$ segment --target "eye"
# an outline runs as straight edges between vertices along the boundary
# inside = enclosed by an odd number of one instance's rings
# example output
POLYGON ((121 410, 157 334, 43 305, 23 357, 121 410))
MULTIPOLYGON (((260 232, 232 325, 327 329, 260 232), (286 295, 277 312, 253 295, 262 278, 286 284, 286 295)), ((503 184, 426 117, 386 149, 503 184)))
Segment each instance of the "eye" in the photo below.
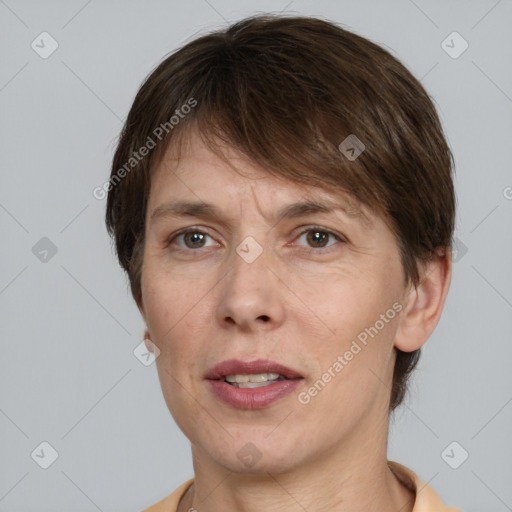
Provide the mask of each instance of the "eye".
MULTIPOLYGON (((330 231, 317 226, 311 226, 301 232, 298 238, 298 240, 305 237, 307 243, 311 248, 316 249, 322 249, 331 247, 336 241, 343 242, 344 240, 338 235, 330 231), (331 245, 328 243, 330 238, 332 241, 331 245)), ((320 251, 312 251, 315 252, 322 252, 320 251)))
POLYGON ((166 243, 167 247, 176 242, 178 246, 182 249, 200 249, 209 246, 205 244, 207 239, 212 237, 203 231, 195 229, 189 229, 184 231, 179 232, 171 236, 166 243))
MULTIPOLYGON (((167 240, 165 244, 166 248, 175 243, 179 248, 186 251, 190 249, 195 250, 213 246, 216 244, 208 233, 198 229, 191 229, 189 228, 173 234, 167 240), (208 245, 207 241, 208 239, 212 240, 208 245)), ((300 233, 297 240, 304 238, 309 246, 311 252, 326 252, 331 246, 336 244, 336 241, 341 242, 345 241, 341 236, 329 230, 316 226, 309 226, 300 233)))

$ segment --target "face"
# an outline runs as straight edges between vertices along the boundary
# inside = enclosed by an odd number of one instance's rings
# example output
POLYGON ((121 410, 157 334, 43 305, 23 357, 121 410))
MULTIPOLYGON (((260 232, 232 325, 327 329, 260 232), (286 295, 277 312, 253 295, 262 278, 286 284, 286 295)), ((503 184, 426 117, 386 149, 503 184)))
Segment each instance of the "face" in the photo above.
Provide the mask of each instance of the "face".
MULTIPOLYGON (((151 339, 160 351, 156 361, 164 398, 175 421, 206 461, 233 471, 283 471, 319 462, 323 454, 366 444, 377 435, 387 435, 387 410, 395 354, 393 343, 404 295, 403 276, 396 239, 383 220, 362 209, 368 220, 352 212, 347 195, 274 177, 230 148, 224 150, 228 163, 209 151, 193 132, 178 162, 170 151, 153 177, 148 206, 142 276, 142 311, 151 339), (295 372, 295 378, 248 390, 206 378, 215 365, 233 358, 241 361, 270 360, 295 372), (199 202, 204 208, 176 207, 181 202, 199 202), (313 207, 311 203, 321 203, 325 208, 313 207)), ((228 369, 227 373, 258 373, 258 365, 254 371, 228 369)))

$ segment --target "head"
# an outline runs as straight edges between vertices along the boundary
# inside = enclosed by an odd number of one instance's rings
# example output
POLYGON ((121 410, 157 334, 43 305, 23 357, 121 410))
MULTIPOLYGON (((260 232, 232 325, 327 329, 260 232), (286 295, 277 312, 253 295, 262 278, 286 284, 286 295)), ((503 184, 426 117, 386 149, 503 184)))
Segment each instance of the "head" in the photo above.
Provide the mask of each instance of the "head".
MULTIPOLYGON (((433 103, 421 85, 394 56, 374 43, 332 23, 313 18, 257 16, 192 41, 165 59, 148 77, 139 90, 125 124, 113 159, 105 223, 114 240, 119 260, 128 275, 132 294, 148 326, 148 335, 160 350, 157 364, 164 395, 175 420, 190 439, 201 445, 204 440, 197 429, 198 416, 204 417, 203 429, 218 440, 224 429, 210 418, 220 407, 204 388, 204 373, 215 363, 232 357, 273 359, 293 367, 306 377, 296 396, 293 424, 295 435, 304 437, 321 415, 333 412, 318 450, 351 435, 355 427, 376 414, 385 419, 404 399, 408 378, 418 361, 421 348, 437 324, 449 286, 455 206, 452 172, 453 160, 433 103), (165 204, 194 201, 202 206, 174 216, 165 204), (309 207, 295 208, 295 216, 278 217, 279 212, 298 202, 310 202, 309 207), (255 258, 248 262, 237 249, 248 238, 255 258), (312 384, 320 378, 325 385, 310 392, 312 384), (334 368, 337 357, 346 354, 342 367, 334 368), (332 210, 310 206, 319 202, 333 206, 332 210)), ((228 434, 211 450, 221 457, 229 435, 254 436, 268 432, 269 420, 285 417, 277 402, 258 416, 228 409, 222 412, 228 434)), ((283 447, 284 437, 272 435, 277 447, 283 447)))

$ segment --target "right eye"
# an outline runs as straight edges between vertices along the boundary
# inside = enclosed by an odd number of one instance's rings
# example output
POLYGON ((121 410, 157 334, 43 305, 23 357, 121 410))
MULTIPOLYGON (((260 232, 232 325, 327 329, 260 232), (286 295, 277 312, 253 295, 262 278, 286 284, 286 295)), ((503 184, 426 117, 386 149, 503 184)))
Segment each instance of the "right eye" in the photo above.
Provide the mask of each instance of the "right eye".
POLYGON ((209 245, 205 245, 206 238, 211 238, 210 235, 203 231, 196 229, 187 229, 174 234, 168 239, 166 243, 166 247, 170 247, 172 243, 176 242, 179 248, 184 250, 191 249, 200 249, 209 245))

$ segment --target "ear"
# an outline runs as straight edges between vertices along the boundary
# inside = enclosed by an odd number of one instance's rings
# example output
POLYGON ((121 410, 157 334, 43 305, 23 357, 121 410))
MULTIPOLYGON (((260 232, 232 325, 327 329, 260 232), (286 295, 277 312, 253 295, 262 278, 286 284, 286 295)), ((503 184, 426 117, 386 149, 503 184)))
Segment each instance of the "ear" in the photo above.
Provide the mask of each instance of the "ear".
POLYGON ((394 347, 404 352, 411 352, 422 347, 430 336, 439 321, 450 285, 452 272, 452 256, 449 250, 443 251, 439 250, 429 261, 420 266, 420 283, 416 286, 411 286, 406 293, 404 300, 404 308, 396 334, 394 347))
POLYGON ((151 339, 147 325, 144 330, 143 336, 144 342, 148 351, 152 353, 154 352, 154 345, 151 339))

